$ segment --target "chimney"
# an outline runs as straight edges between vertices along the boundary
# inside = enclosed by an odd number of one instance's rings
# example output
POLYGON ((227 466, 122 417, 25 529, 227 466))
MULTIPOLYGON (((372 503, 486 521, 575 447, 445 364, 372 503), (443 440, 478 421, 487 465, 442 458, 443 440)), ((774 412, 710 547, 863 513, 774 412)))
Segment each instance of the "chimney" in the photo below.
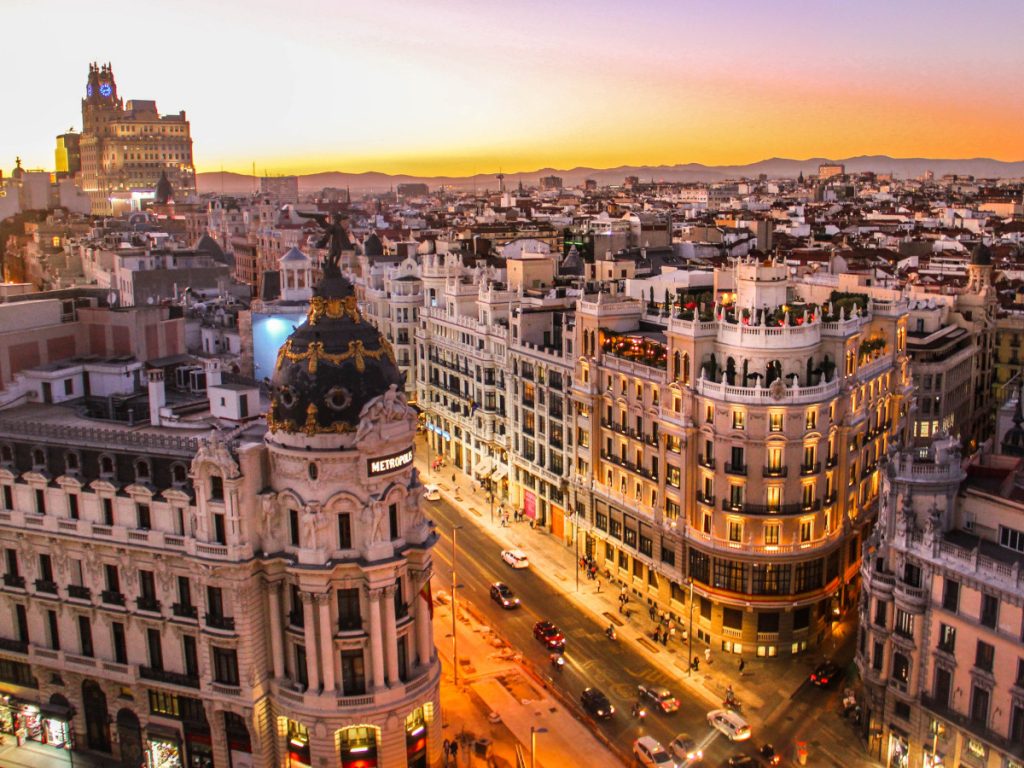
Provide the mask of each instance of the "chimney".
POLYGON ((159 426, 161 422, 160 410, 166 405, 166 396, 164 380, 164 373, 163 369, 156 368, 147 370, 148 380, 148 398, 149 404, 150 422, 152 426, 159 426))

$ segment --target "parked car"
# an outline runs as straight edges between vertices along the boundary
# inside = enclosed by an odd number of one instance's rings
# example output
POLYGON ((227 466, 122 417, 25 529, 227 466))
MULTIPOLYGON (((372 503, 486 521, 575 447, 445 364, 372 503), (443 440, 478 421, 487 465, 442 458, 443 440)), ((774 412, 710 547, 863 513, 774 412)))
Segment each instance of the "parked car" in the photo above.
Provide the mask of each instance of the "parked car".
POLYGON ((676 768, 672 758, 657 740, 650 736, 644 736, 635 740, 633 744, 633 753, 639 763, 646 768, 676 768))
POLYGON ((664 714, 670 714, 675 712, 680 708, 680 703, 668 689, 663 687, 638 685, 638 690, 641 697, 649 699, 655 707, 664 714))
POLYGON ((490 586, 490 595, 493 600, 506 609, 513 609, 519 607, 520 603, 520 599, 516 597, 510 588, 502 582, 496 582, 490 586))
POLYGON ((676 736, 669 744, 669 752, 683 765, 688 765, 689 763, 703 758, 703 753, 693 738, 688 733, 683 733, 676 736))
POLYGON ((425 490, 424 499, 431 501, 437 501, 441 499, 439 487, 437 485, 429 484, 424 485, 425 490))
POLYGON ((742 741, 750 738, 751 734, 749 725, 745 719, 735 711, 723 709, 711 710, 707 715, 707 723, 721 732, 732 741, 742 741))
POLYGON ((838 665, 832 661, 825 659, 810 675, 810 682, 815 685, 821 687, 828 687, 834 681, 840 678, 842 673, 838 665))
POLYGON ((513 550, 504 550, 501 554, 502 559, 510 566, 517 569, 529 568, 529 562, 525 553, 517 549, 513 550))
POLYGON ((534 625, 533 632, 536 639, 542 643, 550 650, 559 652, 564 651, 565 645, 565 637, 559 629, 555 625, 550 622, 541 620, 534 625))
POLYGON ((596 688, 588 687, 582 692, 580 697, 583 708, 592 716, 604 719, 608 719, 614 715, 615 709, 603 692, 596 688))

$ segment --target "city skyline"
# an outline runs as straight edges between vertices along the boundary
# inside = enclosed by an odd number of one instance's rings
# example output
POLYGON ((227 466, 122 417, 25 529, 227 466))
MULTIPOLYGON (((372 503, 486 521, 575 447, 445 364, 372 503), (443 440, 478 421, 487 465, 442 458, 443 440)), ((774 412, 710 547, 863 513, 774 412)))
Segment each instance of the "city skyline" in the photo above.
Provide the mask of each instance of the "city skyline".
POLYGON ((510 11, 453 0, 410 9, 393 2, 335 9, 314 1, 291 6, 286 14, 272 4, 156 7, 128 19, 63 4, 14 3, 6 12, 12 29, 34 30, 62 19, 43 59, 36 35, 11 35, 11 60, 29 62, 42 89, 20 88, 9 74, 8 98, 20 100, 21 115, 5 128, 0 144, 0 165, 53 168, 53 137, 77 122, 89 61, 110 61, 124 99, 154 99, 163 114, 185 110, 194 127, 196 170, 280 174, 328 171, 454 175, 558 168, 680 163, 741 164, 774 157, 847 157, 860 154, 1012 160, 1024 159, 1024 139, 1015 128, 1024 115, 1013 82, 1024 56, 1010 38, 1024 11, 1008 3, 988 2, 968 17, 951 4, 907 3, 893 10, 874 3, 845 8, 789 2, 768 9, 740 4, 722 11, 705 2, 676 7, 653 2, 622 17, 610 5, 567 3, 552 9, 528 2, 510 11))

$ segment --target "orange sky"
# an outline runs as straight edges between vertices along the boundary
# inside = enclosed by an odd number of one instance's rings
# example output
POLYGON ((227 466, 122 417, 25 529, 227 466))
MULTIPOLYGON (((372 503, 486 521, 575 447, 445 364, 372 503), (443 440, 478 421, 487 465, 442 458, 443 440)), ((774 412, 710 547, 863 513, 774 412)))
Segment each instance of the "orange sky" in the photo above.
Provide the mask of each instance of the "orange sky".
POLYGON ((80 104, 89 60, 112 61, 122 97, 156 100, 162 112, 188 111, 198 169, 291 173, 328 170, 457 175, 556 167, 683 163, 740 164, 771 157, 845 157, 859 154, 1024 160, 1024 100, 1019 95, 1024 49, 1015 38, 1024 25, 1024 3, 863 2, 646 2, 627 6, 602 0, 500 3, 449 0, 411 4, 382 0, 371 5, 319 0, 144 4, 133 14, 103 13, 80 3, 7 0, 4 25, 26 33, 6 36, 8 60, 32 64, 2 75, 8 100, 17 93, 19 116, 0 131, 0 166, 8 169, 19 154, 27 167, 53 167, 53 137, 72 125, 80 129, 80 104), (44 51, 32 29, 50 34, 44 51))

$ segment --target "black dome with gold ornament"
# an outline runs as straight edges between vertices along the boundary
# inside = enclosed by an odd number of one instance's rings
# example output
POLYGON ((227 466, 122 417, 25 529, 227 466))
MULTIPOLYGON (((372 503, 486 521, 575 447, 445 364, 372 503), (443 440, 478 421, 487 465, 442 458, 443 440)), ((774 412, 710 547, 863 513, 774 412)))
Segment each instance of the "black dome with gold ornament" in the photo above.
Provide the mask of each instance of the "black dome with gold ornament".
POLYGON ((355 432, 358 426, 360 412, 367 403, 386 392, 392 384, 402 389, 405 377, 397 367, 391 346, 376 328, 361 317, 351 283, 335 270, 325 269, 325 276, 314 290, 306 320, 292 333, 279 350, 272 379, 272 395, 267 420, 270 431, 310 435, 355 432))

